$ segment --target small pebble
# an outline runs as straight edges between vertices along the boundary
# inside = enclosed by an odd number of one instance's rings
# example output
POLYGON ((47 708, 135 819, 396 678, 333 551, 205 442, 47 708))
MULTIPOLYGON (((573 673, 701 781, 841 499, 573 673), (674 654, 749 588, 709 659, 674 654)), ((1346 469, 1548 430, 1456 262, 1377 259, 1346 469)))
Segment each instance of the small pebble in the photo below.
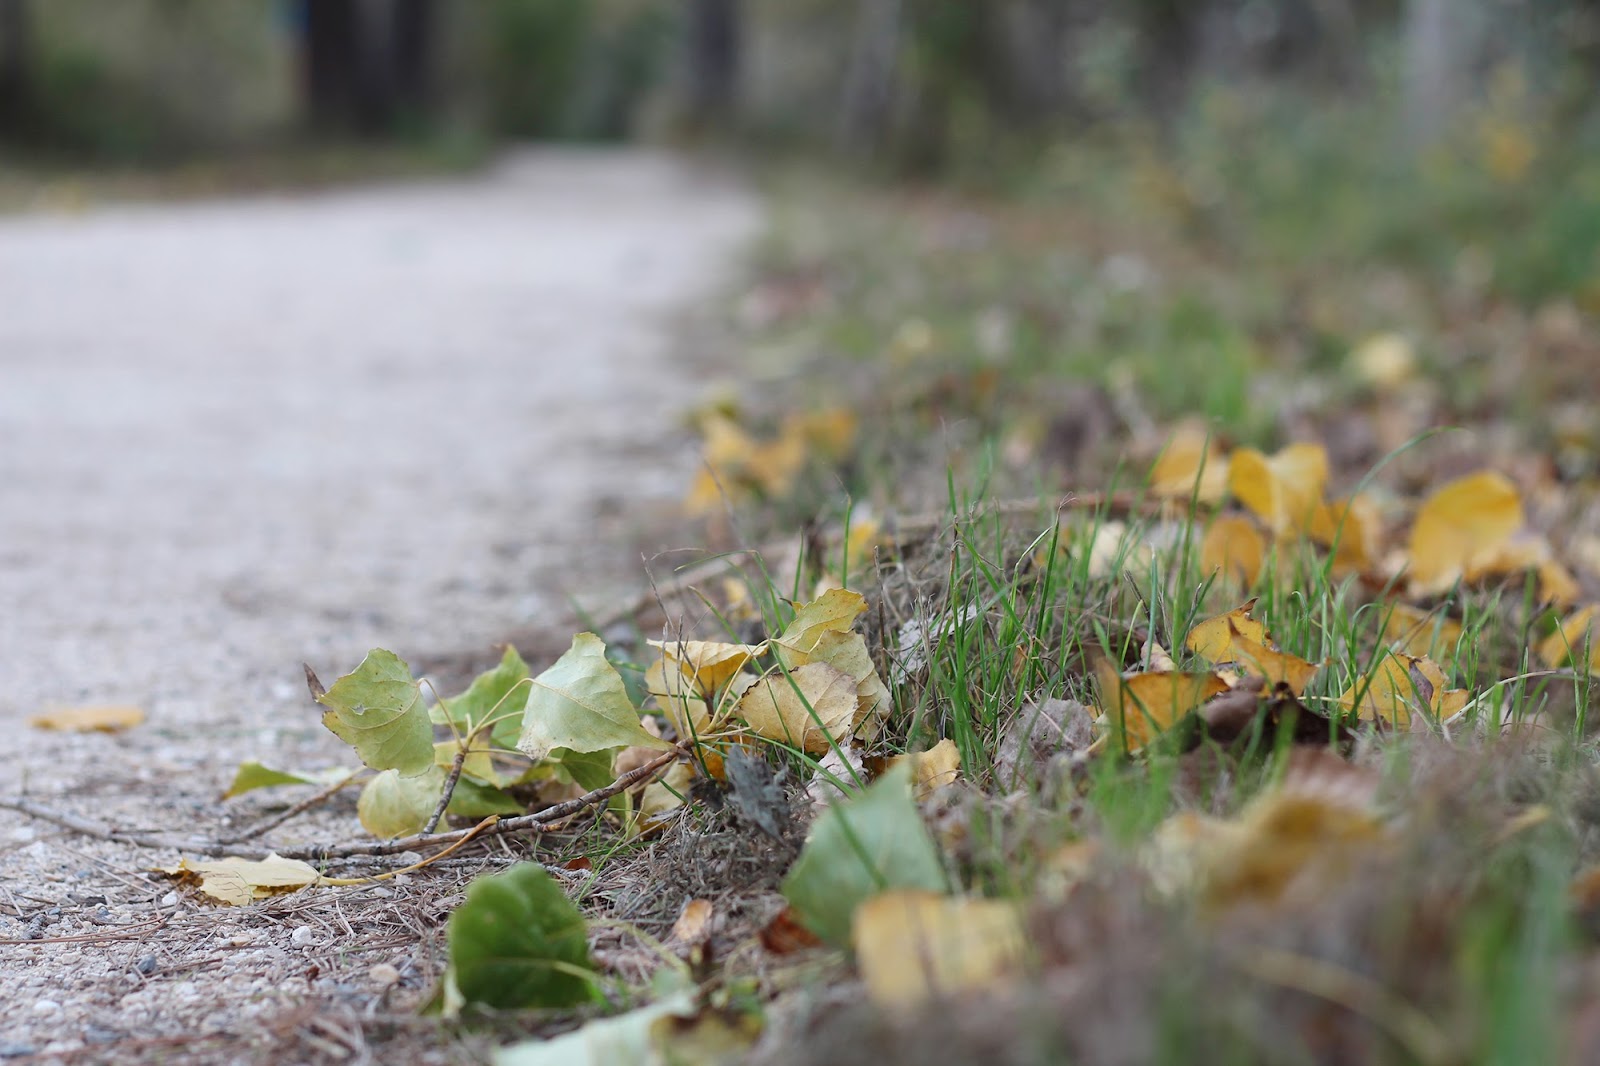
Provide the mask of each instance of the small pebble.
POLYGON ((158 970, 159 966, 157 958, 153 955, 147 955, 138 960, 135 967, 138 973, 147 976, 153 975, 158 970))
POLYGON ((400 971, 394 966, 387 963, 380 963, 371 967, 368 972, 369 979, 378 984, 384 986, 396 984, 400 979, 400 971))
POLYGON ((301 926, 294 929, 291 935, 291 943, 296 946, 307 946, 315 943, 315 935, 312 929, 308 926, 301 926))
POLYGON ((174 907, 178 905, 180 898, 176 890, 168 893, 160 901, 162 907, 174 907))
POLYGON ((40 999, 34 1003, 34 1012, 40 1014, 53 1014, 61 1011, 61 1005, 56 1001, 48 999, 40 999))
POLYGON ((6 1042, 0 1044, 0 1058, 13 1058, 34 1055, 37 1049, 32 1045, 21 1043, 6 1042))

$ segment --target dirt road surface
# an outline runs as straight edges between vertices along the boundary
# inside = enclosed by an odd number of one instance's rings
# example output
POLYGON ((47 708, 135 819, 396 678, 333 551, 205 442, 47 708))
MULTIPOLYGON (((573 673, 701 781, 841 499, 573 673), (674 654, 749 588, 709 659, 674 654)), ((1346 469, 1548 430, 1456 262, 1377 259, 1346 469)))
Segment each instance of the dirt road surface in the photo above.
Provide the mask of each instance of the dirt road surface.
MULTIPOLYGON (((569 595, 596 604, 639 576, 629 525, 682 492, 695 459, 677 423, 704 383, 673 349, 674 315, 711 295, 760 221, 757 203, 736 185, 691 165, 649 154, 530 153, 471 179, 182 206, 129 206, 0 220, 0 724, 0 793, 126 827, 183 831, 256 817, 278 799, 217 800, 241 758, 325 767, 345 755, 308 705, 299 663, 309 660, 330 680, 379 645, 413 656, 484 644, 518 628, 567 617, 569 595), (149 720, 123 735, 66 735, 28 728, 27 717, 50 706, 135 704, 149 720)), ((362 1025, 412 1006, 429 980, 413 959, 416 929, 438 925, 396 885, 236 913, 204 906, 144 872, 178 855, 108 844, 0 809, 0 1057, 133 1061, 306 1061, 366 1055, 362 1025)), ((269 841, 359 837, 349 802, 278 832, 269 841)))

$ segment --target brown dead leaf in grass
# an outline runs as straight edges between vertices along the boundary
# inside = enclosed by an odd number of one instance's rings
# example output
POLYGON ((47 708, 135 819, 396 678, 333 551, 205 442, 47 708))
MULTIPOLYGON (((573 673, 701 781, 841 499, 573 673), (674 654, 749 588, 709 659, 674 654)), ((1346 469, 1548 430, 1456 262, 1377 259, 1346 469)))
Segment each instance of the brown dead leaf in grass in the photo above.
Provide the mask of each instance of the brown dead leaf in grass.
POLYGON ((715 913, 713 905, 709 900, 697 898, 687 901, 672 928, 671 936, 674 940, 686 944, 700 943, 709 937, 715 913))
POLYGON ((145 719, 145 711, 135 706, 106 705, 102 706, 87 706, 55 709, 30 717, 28 723, 31 727, 44 730, 75 732, 118 732, 141 724, 145 719))
POLYGON ((1027 958, 1027 943, 1020 907, 1008 901, 949 897, 919 889, 899 889, 874 896, 857 907, 852 924, 852 943, 869 997, 881 1008, 899 1011, 987 987, 1004 974, 1019 970, 1027 958))
POLYGON ((1138 752, 1209 698, 1227 690, 1227 684, 1213 672, 1160 671, 1128 674, 1118 672, 1107 657, 1096 658, 1095 673, 1099 684, 1104 723, 1113 736, 1120 736, 1127 753, 1138 752))
POLYGON ((1448 663, 1453 656, 1463 630, 1461 624, 1439 611, 1426 611, 1401 603, 1390 603, 1382 606, 1386 616, 1379 640, 1412 656, 1436 656, 1440 661, 1448 663))
POLYGON ((700 698, 708 700, 731 679, 753 658, 765 652, 765 644, 748 645, 708 641, 669 641, 647 640, 648 645, 661 651, 664 660, 677 668, 692 684, 700 698))
POLYGON ((856 724, 858 707, 857 686, 853 678, 828 664, 819 662, 796 667, 787 674, 775 671, 762 678, 749 689, 739 703, 739 712, 755 733, 768 739, 790 744, 810 754, 821 755, 846 739, 856 724))
POLYGON ((1233 662, 1230 652, 1236 637, 1258 643, 1265 643, 1267 639, 1266 626, 1250 617, 1258 599, 1252 598, 1240 606, 1222 614, 1204 620, 1192 626, 1184 644, 1190 651, 1211 662, 1233 662))
POLYGON ((1323 547, 1334 551, 1334 568, 1343 572, 1363 572, 1372 568, 1379 556, 1382 521, 1375 504, 1367 496, 1359 495, 1348 499, 1318 504, 1313 511, 1307 532, 1311 539, 1323 547))

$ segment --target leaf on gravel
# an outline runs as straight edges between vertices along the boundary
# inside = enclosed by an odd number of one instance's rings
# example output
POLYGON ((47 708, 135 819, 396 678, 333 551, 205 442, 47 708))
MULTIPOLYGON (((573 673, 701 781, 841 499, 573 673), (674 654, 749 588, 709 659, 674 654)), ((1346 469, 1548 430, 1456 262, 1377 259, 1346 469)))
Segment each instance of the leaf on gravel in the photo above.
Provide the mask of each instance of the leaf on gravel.
POLYGON ((812 601, 798 606, 795 616, 780 636, 772 642, 780 659, 787 653, 810 653, 825 632, 848 633, 852 628, 855 620, 866 608, 866 602, 859 593, 843 589, 831 589, 812 601))
POLYGON ((889 760, 889 767, 905 762, 910 764, 916 799, 920 802, 929 798, 939 791, 952 785, 958 778, 961 759, 960 752, 953 740, 944 737, 932 749, 895 756, 889 760))
POLYGON ((394 770, 387 770, 368 781, 358 798, 357 813, 362 826, 375 837, 386 839, 414 834, 422 830, 439 801, 446 776, 444 769, 432 765, 420 775, 403 776, 394 770))
POLYGON ((1226 682, 1213 672, 1158 671, 1123 675, 1107 659, 1099 658, 1094 669, 1100 688, 1104 722, 1114 736, 1120 736, 1125 749, 1130 754, 1138 752, 1208 699, 1228 689, 1226 682))
POLYGON ((229 799, 256 789, 301 784, 328 787, 351 776, 354 771, 337 767, 319 771, 281 770, 269 767, 255 760, 248 760, 240 764, 232 782, 221 798, 229 799))
POLYGON ((1595 606, 1587 606, 1565 619, 1557 631, 1539 644, 1538 653, 1548 667, 1557 668, 1571 664, 1595 673, 1600 673, 1600 635, 1593 633, 1593 625, 1597 610, 1595 606), (1588 652, 1587 664, 1584 659, 1586 648, 1588 652))
POLYGON ((366 765, 377 770, 396 770, 403 775, 423 774, 434 762, 432 726, 421 699, 419 684, 413 679, 406 663, 392 652, 374 648, 355 671, 341 677, 317 701, 330 709, 322 716, 324 725, 353 747, 366 765))
POLYGON ((468 887, 465 900, 448 919, 449 978, 464 1001, 499 1009, 570 1007, 595 1001, 597 994, 592 978, 585 920, 557 883, 538 863, 522 863, 500 874, 477 877, 468 887))
POLYGON ((1303 531, 1308 528, 1321 501, 1328 473, 1328 463, 1325 449, 1319 444, 1298 443, 1289 445, 1270 457, 1252 448, 1241 448, 1235 451, 1230 461, 1229 488, 1233 495, 1280 537, 1303 531))
POLYGON ((912 794, 911 767, 904 765, 891 769, 851 801, 834 803, 817 818, 805 847, 782 883, 782 892, 807 927, 830 943, 840 947, 849 943, 853 914, 860 903, 890 888, 918 888, 941 893, 948 887, 939 853, 918 812, 912 794))
POLYGON ((118 732, 141 724, 145 719, 145 711, 135 706, 105 705, 101 706, 86 706, 55 709, 30 717, 27 723, 32 727, 44 730, 74 732, 118 732))
POLYGON ((1197 503, 1212 504, 1220 502, 1227 493, 1229 462, 1215 436, 1210 433, 1203 422, 1189 421, 1178 426, 1151 470, 1150 491, 1157 496, 1182 500, 1195 499, 1197 503))
POLYGON ((465 692, 442 702, 430 710, 430 719, 435 724, 453 723, 457 731, 464 735, 472 728, 492 718, 500 719, 491 727, 489 737, 497 747, 513 748, 522 730, 522 708, 526 701, 515 693, 529 676, 529 668, 514 646, 507 645, 501 660, 495 667, 478 675, 465 692))
POLYGON ((1353 709, 1361 719, 1383 722, 1401 729, 1410 728, 1413 710, 1426 709, 1434 719, 1445 720, 1463 709, 1468 699, 1467 691, 1447 689, 1442 669, 1434 660, 1389 651, 1369 676, 1358 678, 1339 700, 1346 709, 1353 709))
POLYGON ((307 863, 270 854, 264 861, 229 858, 213 861, 192 862, 182 857, 174 867, 157 868, 160 872, 197 886, 201 892, 225 904, 242 905, 266 898, 296 891, 308 885, 320 883, 322 879, 317 870, 307 863))
POLYGON ((515 747, 536 760, 545 758, 555 748, 587 752, 638 745, 664 750, 672 746, 644 730, 621 677, 605 655, 605 645, 594 633, 578 633, 567 653, 534 680, 525 705, 522 733, 515 747))
POLYGON ((1407 553, 1413 590, 1422 594, 1442 592, 1471 571, 1496 558, 1524 523, 1525 517, 1518 490, 1505 476, 1491 471, 1482 471, 1448 483, 1428 497, 1421 506, 1411 529, 1407 553))
MULTIPOLYGON (((735 676, 753 657, 761 655, 765 650, 765 644, 750 645, 707 641, 666 641, 648 640, 648 645, 661 651, 664 662, 676 666, 698 696, 704 700, 710 700, 714 693, 735 676)), ((673 684, 669 677, 665 684, 673 684)))
POLYGON ((991 987, 997 978, 1019 969, 1027 958, 1028 944, 1020 907, 1009 901, 949 897, 917 888, 884 892, 859 904, 852 923, 853 949, 870 999, 881 1009, 905 1011, 991 987))
POLYGON ((546 1040, 523 1041, 497 1050, 494 1057, 495 1066, 656 1066, 663 1061, 653 1037, 657 1023, 666 1020, 692 1017, 697 1009, 694 992, 685 990, 651 1004, 612 1017, 590 1020, 574 1031, 546 1040))
POLYGON ((859 703, 856 682, 847 674, 821 662, 797 667, 787 674, 777 671, 768 674, 750 688, 739 702, 739 712, 755 733, 768 739, 787 743, 810 754, 822 754, 848 737, 856 722, 859 703))
POLYGON ((1253 520, 1241 514, 1223 514, 1212 521, 1201 543, 1201 566, 1204 573, 1209 574, 1220 570, 1225 577, 1237 580, 1246 587, 1254 584, 1265 563, 1268 550, 1266 540, 1253 520))

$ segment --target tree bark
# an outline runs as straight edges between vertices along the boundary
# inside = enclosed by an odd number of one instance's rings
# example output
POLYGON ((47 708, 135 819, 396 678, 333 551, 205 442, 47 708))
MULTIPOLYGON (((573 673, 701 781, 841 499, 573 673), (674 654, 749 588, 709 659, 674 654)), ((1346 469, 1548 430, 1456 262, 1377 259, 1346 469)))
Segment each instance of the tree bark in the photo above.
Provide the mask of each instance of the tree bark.
POLYGON ((740 79, 742 22, 739 0, 693 0, 688 13, 688 102, 690 121, 698 128, 714 128, 726 125, 737 112, 740 79))
POLYGON ((31 14, 27 0, 0 0, 0 133, 17 136, 26 134, 30 125, 32 97, 30 62, 31 44, 31 14))

